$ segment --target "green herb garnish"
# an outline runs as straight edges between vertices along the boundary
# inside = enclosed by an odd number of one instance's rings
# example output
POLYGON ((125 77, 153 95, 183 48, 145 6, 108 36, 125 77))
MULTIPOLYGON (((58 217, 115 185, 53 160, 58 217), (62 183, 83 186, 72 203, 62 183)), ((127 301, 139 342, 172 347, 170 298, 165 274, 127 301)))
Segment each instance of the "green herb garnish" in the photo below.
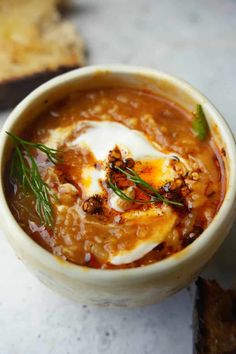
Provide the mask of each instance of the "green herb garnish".
POLYGON ((35 197, 35 208, 36 212, 39 217, 42 224, 47 226, 52 227, 53 223, 53 211, 51 202, 49 197, 55 198, 55 197, 50 190, 49 186, 44 182, 42 178, 37 164, 30 150, 33 148, 41 151, 46 154, 48 160, 55 164, 59 161, 58 150, 50 148, 43 144, 29 142, 9 132, 6 132, 10 137, 14 144, 15 148, 12 159, 10 169, 10 178, 17 179, 20 184, 25 192, 31 194, 35 197))
POLYGON ((130 197, 121 190, 113 180, 112 182, 110 178, 108 182, 108 187, 112 189, 116 195, 118 195, 121 199, 135 203, 140 203, 144 204, 148 203, 152 203, 155 201, 151 200, 143 200, 135 199, 130 197))
POLYGON ((192 127, 195 132, 196 133, 198 138, 202 141, 204 141, 207 137, 209 133, 209 128, 202 106, 199 104, 196 109, 195 116, 194 121, 193 119, 192 127))
POLYGON ((127 171, 124 170, 118 167, 115 167, 116 169, 126 175, 128 179, 129 180, 135 184, 136 186, 140 186, 146 189, 146 190, 141 190, 145 193, 151 197, 151 199, 147 201, 138 200, 128 197, 114 182, 110 180, 108 181, 108 185, 114 192, 116 194, 122 199, 137 203, 152 203, 163 202, 167 204, 170 204, 178 206, 183 206, 183 204, 179 202, 172 201, 165 197, 161 194, 154 188, 148 183, 141 178, 135 171, 130 168, 127 167, 127 171), (150 193, 146 191, 147 190, 151 192, 150 193))

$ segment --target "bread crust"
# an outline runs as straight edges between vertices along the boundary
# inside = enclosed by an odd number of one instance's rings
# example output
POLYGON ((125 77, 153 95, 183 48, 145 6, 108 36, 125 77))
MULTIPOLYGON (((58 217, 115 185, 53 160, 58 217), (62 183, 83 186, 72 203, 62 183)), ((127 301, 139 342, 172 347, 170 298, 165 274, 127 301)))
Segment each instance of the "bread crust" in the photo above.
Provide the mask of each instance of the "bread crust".
POLYGON ((2 81, 0 84, 0 110, 12 108, 34 89, 46 81, 56 76, 69 71, 80 67, 80 65, 64 65, 66 66, 61 66, 54 70, 47 70, 29 75, 22 77, 12 78, 8 80, 2 81))
POLYGON ((193 316, 193 354, 236 354, 236 293, 232 290, 223 290, 215 280, 206 280, 199 278, 196 283, 196 291, 195 306, 193 316))

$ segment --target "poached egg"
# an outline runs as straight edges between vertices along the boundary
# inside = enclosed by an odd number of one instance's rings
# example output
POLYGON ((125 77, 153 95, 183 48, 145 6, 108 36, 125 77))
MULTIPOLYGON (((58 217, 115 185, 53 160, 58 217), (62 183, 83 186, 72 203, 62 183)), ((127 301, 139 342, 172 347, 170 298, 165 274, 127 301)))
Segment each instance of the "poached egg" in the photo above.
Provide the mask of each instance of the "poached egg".
MULTIPOLYGON (((104 197, 104 188, 107 178, 107 168, 109 164, 109 154, 117 147, 121 154, 122 160, 131 159, 135 161, 135 170, 142 179, 151 184, 153 188, 158 189, 173 181, 179 177, 179 174, 183 175, 188 169, 187 163, 179 157, 163 153, 160 147, 157 143, 153 142, 143 133, 137 130, 131 129, 124 125, 113 121, 82 121, 69 126, 53 129, 46 142, 49 147, 57 148, 61 145, 64 145, 71 149, 75 149, 82 153, 89 152, 94 158, 92 163, 87 163, 81 166, 81 176, 78 183, 81 187, 82 193, 82 200, 86 200, 91 197, 98 196, 104 197), (176 163, 178 163, 180 168, 176 169, 176 163)), ((123 200, 109 188, 107 190, 107 203, 110 209, 116 212, 121 216, 123 221, 130 223, 137 221, 141 224, 146 225, 151 225, 147 236, 136 240, 132 249, 127 249, 117 250, 115 254, 110 254, 108 262, 115 265, 127 264, 140 259, 158 245, 164 241, 173 229, 175 225, 177 217, 176 213, 170 205, 164 203, 158 204, 152 204, 147 210, 127 209, 123 200)))

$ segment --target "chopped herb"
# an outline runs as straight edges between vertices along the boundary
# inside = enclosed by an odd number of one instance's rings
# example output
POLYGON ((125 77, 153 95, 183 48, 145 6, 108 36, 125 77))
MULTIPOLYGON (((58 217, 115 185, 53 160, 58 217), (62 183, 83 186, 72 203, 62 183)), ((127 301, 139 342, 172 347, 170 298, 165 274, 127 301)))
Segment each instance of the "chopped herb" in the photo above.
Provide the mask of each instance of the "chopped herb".
POLYGON ((26 193, 32 194, 35 198, 35 206, 36 212, 39 217, 42 224, 47 226, 52 227, 53 223, 53 211, 50 199, 50 197, 55 198, 47 184, 43 180, 40 174, 39 169, 35 160, 33 156, 30 151, 31 147, 39 150, 46 154, 47 158, 55 165, 59 159, 58 155, 58 151, 50 148, 42 144, 34 143, 24 140, 10 132, 6 132, 10 137, 14 144, 15 148, 12 159, 10 169, 10 177, 13 179, 17 179, 23 188, 26 193))
POLYGON ((183 204, 179 202, 172 201, 165 197, 161 194, 154 188, 148 183, 141 178, 135 171, 130 168, 127 167, 127 171, 124 170, 119 167, 115 167, 117 170, 126 175, 128 179, 134 183, 137 187, 141 186, 142 187, 149 191, 150 191, 150 193, 142 189, 145 193, 151 197, 151 199, 147 201, 142 200, 138 200, 128 197, 114 182, 110 180, 108 181, 108 185, 114 192, 116 194, 122 199, 133 202, 138 203, 154 203, 161 202, 178 206, 183 206, 183 204))
POLYGON ((194 131, 199 139, 199 140, 204 141, 208 136, 209 132, 209 128, 202 106, 199 104, 198 104, 196 109, 195 116, 194 121, 193 119, 192 127, 194 131))
POLYGON ((154 201, 150 199, 151 200, 143 200, 135 199, 130 197, 126 194, 119 188, 115 182, 111 181, 111 179, 109 179, 108 182, 108 187, 112 189, 116 195, 118 195, 121 199, 135 203, 139 203, 144 204, 149 203, 153 203, 154 201))

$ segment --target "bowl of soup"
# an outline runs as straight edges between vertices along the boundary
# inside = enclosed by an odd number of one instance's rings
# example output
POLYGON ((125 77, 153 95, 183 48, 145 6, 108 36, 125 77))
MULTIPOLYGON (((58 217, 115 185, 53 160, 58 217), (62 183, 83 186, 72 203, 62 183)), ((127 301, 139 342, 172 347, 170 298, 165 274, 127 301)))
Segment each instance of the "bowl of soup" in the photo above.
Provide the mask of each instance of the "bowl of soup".
POLYGON ((236 182, 235 161, 235 141, 227 124, 208 99, 187 83, 170 75, 150 69, 118 65, 88 67, 72 71, 49 81, 35 90, 20 103, 9 116, 1 132, 0 147, 1 178, 0 187, 0 211, 3 228, 17 255, 40 280, 55 291, 81 303, 111 306, 136 306, 157 302, 181 289, 195 279, 217 250, 229 231, 235 215, 236 182))

